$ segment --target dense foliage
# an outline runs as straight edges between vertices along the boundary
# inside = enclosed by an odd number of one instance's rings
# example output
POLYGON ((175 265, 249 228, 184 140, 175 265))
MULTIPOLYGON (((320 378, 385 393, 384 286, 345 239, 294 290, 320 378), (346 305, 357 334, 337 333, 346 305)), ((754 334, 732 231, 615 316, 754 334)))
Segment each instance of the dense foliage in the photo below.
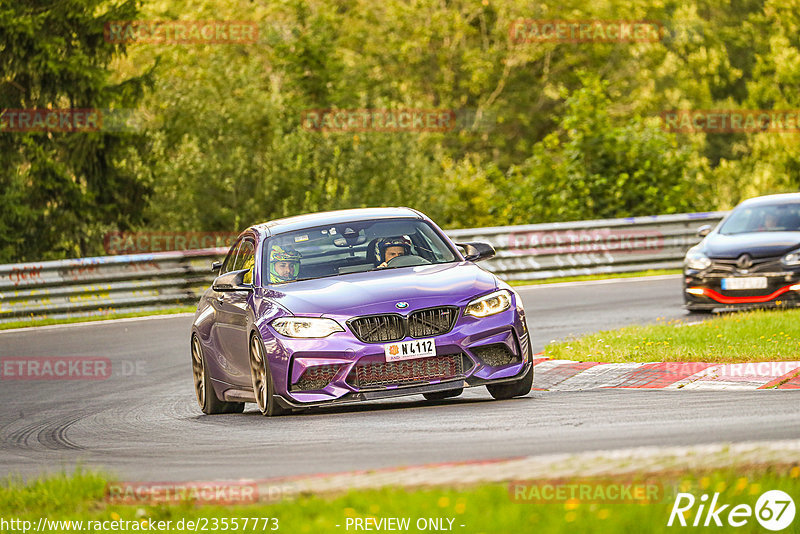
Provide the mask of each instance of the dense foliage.
POLYGON ((134 110, 134 128, 84 133, 0 132, 0 262, 102 253, 102 233, 115 230, 236 231, 254 222, 317 210, 380 205, 406 205, 426 211, 446 228, 514 224, 728 208, 749 195, 797 190, 800 185, 800 135, 789 133, 674 133, 663 130, 659 114, 670 109, 800 109, 800 0, 652 2, 611 0, 532 3, 516 0, 449 1, 365 0, 67 0, 5 0, 0 7, 0 108, 124 108, 134 110), (260 32, 253 44, 112 44, 102 38, 106 21, 133 20, 255 20, 260 32), (405 109, 454 110, 458 127, 446 132, 372 131, 316 131, 303 126, 303 112, 313 109, 405 109), (663 28, 661 39, 636 42, 514 42, 508 30, 515 19, 568 20, 647 20, 663 28))
MULTIPOLYGON (((143 149, 147 136, 119 131, 0 131, 0 262, 72 256, 98 251, 104 229, 111 227, 127 229, 142 223, 152 184, 126 164, 126 160, 143 149)), ((135 107, 142 96, 148 81, 148 72, 144 71, 121 82, 112 81, 108 69, 115 55, 122 52, 122 48, 105 42, 103 32, 105 21, 135 17, 136 8, 132 0, 109 6, 101 6, 101 0, 38 1, 8 0, 0 4, 0 110, 7 115, 9 110, 72 109, 110 109, 135 107)))

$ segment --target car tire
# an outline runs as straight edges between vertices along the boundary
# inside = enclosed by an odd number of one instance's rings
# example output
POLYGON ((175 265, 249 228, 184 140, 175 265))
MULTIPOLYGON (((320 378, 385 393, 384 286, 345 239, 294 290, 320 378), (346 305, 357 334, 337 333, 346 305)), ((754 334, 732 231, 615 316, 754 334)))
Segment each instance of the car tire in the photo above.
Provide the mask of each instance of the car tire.
POLYGON ((512 382, 492 385, 486 385, 487 389, 494 399, 501 400, 527 395, 531 391, 533 383, 533 368, 531 367, 523 378, 512 382))
POLYGON ((423 394, 424 398, 429 401, 436 401, 458 396, 463 392, 463 388, 464 387, 450 390, 427 393, 423 394))
POLYGON ((230 402, 219 400, 213 387, 207 368, 205 357, 202 350, 202 347, 197 336, 193 335, 191 344, 193 377, 196 396, 199 405, 203 413, 207 415, 225 414, 232 413, 242 413, 244 409, 244 402, 230 402))
POLYGON ((265 416, 279 416, 291 413, 290 409, 282 408, 275 399, 275 389, 265 351, 260 336, 254 333, 250 340, 249 357, 254 396, 260 412, 265 416))

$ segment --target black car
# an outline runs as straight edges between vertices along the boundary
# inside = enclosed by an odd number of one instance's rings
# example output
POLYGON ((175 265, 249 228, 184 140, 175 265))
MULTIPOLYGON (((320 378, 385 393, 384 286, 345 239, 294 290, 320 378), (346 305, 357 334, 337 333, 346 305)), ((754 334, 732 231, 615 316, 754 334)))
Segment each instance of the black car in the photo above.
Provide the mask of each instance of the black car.
POLYGON ((691 312, 710 311, 719 308, 797 306, 800 302, 800 192, 753 198, 742 202, 712 230, 710 226, 701 227, 698 232, 705 239, 687 252, 684 267, 684 296, 686 308, 691 312))

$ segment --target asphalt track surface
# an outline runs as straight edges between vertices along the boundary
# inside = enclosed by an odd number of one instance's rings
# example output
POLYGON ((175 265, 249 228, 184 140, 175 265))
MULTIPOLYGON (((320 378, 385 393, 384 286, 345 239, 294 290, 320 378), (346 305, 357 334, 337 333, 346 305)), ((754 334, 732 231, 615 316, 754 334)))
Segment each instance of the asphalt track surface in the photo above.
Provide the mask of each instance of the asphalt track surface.
MULTIPOLYGON (((494 402, 484 388, 469 389, 457 399, 428 404, 419 396, 332 409, 320 409, 288 417, 264 419, 250 403, 244 415, 202 416, 193 393, 188 342, 191 317, 165 317, 0 333, 0 358, 19 356, 91 356, 111 358, 114 370, 110 379, 94 381, 0 381, 0 474, 17 473, 27 478, 45 471, 73 470, 76 463, 106 470, 126 480, 163 481, 255 479, 445 462, 518 457, 531 455, 651 446, 800 438, 799 393, 791 391, 648 391, 606 390, 571 392, 534 392, 525 398, 494 402)), ((686 316, 680 302, 680 278, 669 278, 517 288, 523 297, 537 351, 549 340, 635 323, 686 316)))

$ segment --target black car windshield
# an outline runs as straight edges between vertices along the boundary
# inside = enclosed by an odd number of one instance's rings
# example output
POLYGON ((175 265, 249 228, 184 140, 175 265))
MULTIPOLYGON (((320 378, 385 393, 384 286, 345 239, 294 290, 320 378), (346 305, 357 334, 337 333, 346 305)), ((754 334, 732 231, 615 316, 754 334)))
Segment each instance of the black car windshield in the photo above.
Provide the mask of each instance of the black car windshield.
POLYGON ((745 206, 735 209, 720 229, 720 234, 729 235, 755 232, 776 231, 800 231, 800 203, 783 203, 785 204, 745 206))
POLYGON ((285 283, 362 272, 412 266, 453 262, 457 260, 456 254, 431 225, 424 221, 413 219, 386 219, 375 221, 361 221, 316 227, 274 236, 266 242, 263 254, 263 270, 270 283, 285 283))

